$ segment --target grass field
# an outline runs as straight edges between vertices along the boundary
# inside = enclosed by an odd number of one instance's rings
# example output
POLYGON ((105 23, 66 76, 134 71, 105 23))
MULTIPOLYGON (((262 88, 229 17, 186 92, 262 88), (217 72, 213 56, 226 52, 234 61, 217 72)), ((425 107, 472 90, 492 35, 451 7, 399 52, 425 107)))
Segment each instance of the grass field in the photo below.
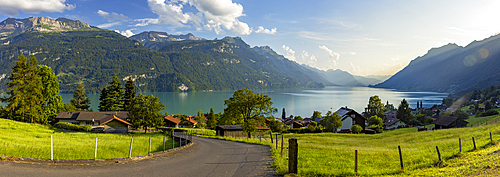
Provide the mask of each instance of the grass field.
MULTIPOLYGON (((404 128, 373 135, 328 133, 306 134, 285 134, 285 146, 283 156, 281 158, 281 148, 276 149, 274 144, 268 140, 250 139, 218 138, 228 140, 268 145, 272 147, 272 153, 274 160, 273 165, 279 175, 288 174, 288 138, 297 138, 299 146, 298 163, 298 176, 423 176, 494 176, 500 172, 500 145, 495 143, 500 139, 500 117, 477 118, 476 123, 482 125, 473 127, 417 132, 417 128, 404 128), (354 150, 358 150, 358 174, 354 170, 354 150), (401 170, 399 158, 398 146, 401 147, 405 170, 401 170), (438 146, 442 157, 442 161, 438 160, 436 146, 438 146), (463 152, 459 153, 459 137, 461 141, 463 152), (477 149, 474 150, 472 137, 474 137, 477 149), (492 143, 489 136, 490 131, 493 136, 494 142, 492 143)), ((281 136, 278 144, 281 145, 281 136)))
MULTIPOLYGON (((62 132, 56 130, 48 126, 25 123, 4 119, 0 119, 0 155, 28 158, 50 159, 50 138, 53 134, 54 155, 54 159, 94 159, 95 142, 98 137, 98 148, 97 159, 104 159, 128 157, 131 138, 133 138, 132 156, 148 155, 149 138, 151 138, 151 152, 163 151, 163 138, 165 134, 160 133, 123 135, 119 134, 89 133, 78 132, 74 133, 62 132)), ((172 148, 172 140, 167 135, 166 140, 166 149, 172 148)), ((177 143, 175 146, 179 146, 177 143)))

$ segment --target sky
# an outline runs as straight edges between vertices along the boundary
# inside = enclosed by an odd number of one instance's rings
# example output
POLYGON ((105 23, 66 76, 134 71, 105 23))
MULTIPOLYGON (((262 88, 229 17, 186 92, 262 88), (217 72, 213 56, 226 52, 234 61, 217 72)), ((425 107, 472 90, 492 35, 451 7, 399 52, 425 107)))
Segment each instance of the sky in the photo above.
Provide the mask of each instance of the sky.
POLYGON ((465 46, 475 40, 482 40, 500 32, 500 24, 497 19, 500 15, 500 0, 420 0, 416 1, 396 0, 353 0, 349 1, 321 0, 308 1, 294 0, 186 0, 20 0, 0 0, 0 21, 9 18, 46 17, 55 19, 61 17, 77 20, 105 29, 115 31, 125 36, 129 36, 146 31, 160 31, 172 34, 184 34, 191 33, 198 37, 209 39, 220 39, 226 36, 240 37, 251 46, 269 46, 278 53, 291 60, 324 70, 333 69, 341 69, 355 75, 365 76, 370 75, 393 75, 406 66, 412 60, 425 54, 428 50, 451 43, 465 46))

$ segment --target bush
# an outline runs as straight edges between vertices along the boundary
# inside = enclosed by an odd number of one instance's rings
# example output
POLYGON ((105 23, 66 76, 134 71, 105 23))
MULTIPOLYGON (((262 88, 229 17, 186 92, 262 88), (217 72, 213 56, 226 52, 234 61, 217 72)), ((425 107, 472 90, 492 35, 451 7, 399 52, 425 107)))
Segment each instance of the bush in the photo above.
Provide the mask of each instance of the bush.
POLYGON ((376 133, 382 133, 383 131, 383 127, 379 125, 371 125, 366 128, 374 130, 376 133))
POLYGON ((499 114, 499 112, 492 109, 489 110, 479 114, 481 116, 479 117, 484 117, 488 116, 497 115, 499 114))
POLYGON ((84 131, 90 131, 91 127, 90 125, 78 125, 70 123, 64 122, 59 122, 55 124, 54 123, 54 127, 61 129, 67 130, 84 131))
POLYGON ((355 124, 351 126, 351 129, 352 133, 357 134, 361 132, 362 131, 362 127, 359 125, 355 124))

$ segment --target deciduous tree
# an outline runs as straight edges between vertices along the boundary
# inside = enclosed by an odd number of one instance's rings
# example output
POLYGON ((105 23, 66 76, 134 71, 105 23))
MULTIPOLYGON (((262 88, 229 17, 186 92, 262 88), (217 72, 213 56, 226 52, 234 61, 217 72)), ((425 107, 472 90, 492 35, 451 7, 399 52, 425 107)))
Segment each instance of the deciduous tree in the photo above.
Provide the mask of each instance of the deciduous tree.
POLYGON ((396 118, 401 120, 402 121, 407 124, 409 124, 412 119, 413 119, 413 115, 411 114, 411 110, 408 103, 405 99, 403 99, 398 107, 396 118))
POLYGON ((332 131, 336 133, 338 128, 342 127, 342 123, 340 115, 336 114, 338 113, 333 113, 332 111, 328 111, 325 117, 321 118, 319 123, 328 131, 332 131))
POLYGON ((313 116, 312 114, 311 120, 313 121, 317 118, 322 118, 321 112, 317 111, 313 111, 313 116))
POLYGON ((196 125, 197 128, 206 128, 206 118, 201 110, 199 112, 198 110, 197 118, 198 116, 198 121, 197 119, 198 123, 196 125))
POLYGON ((376 95, 369 97, 369 102, 366 108, 365 107, 365 112, 364 117, 370 117, 375 115, 381 118, 385 118, 385 113, 384 115, 385 109, 385 108, 380 98, 376 95))
POLYGON ((159 112, 164 109, 164 105, 160 102, 158 97, 151 95, 152 96, 147 96, 140 94, 132 99, 132 103, 128 115, 129 119, 135 128, 144 128, 146 134, 148 127, 157 127, 163 125, 163 115, 159 112))
POLYGON ((248 133, 248 137, 251 138, 251 132, 255 132, 258 126, 264 125, 264 120, 266 116, 270 116, 278 111, 276 108, 272 107, 272 102, 270 97, 262 93, 254 94, 254 92, 246 88, 245 89, 241 89, 234 92, 233 96, 226 100, 224 104, 226 107, 224 110, 224 116, 228 116, 243 119, 243 131, 248 133))
POLYGON ((43 120, 43 122, 50 121, 56 117, 57 115, 64 107, 61 96, 59 94, 60 90, 59 89, 59 79, 55 75, 51 68, 47 66, 43 65, 38 65, 39 74, 41 79, 42 87, 42 93, 43 97, 41 101, 42 110, 44 110, 45 114, 47 120, 43 120))

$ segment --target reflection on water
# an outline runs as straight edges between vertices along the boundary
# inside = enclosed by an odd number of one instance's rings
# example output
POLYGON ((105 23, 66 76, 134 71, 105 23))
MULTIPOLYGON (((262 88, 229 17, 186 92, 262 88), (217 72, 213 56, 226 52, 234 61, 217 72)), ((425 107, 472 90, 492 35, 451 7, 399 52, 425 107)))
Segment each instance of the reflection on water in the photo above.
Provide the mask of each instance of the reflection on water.
MULTIPOLYGON (((286 108, 286 115, 299 115, 303 117, 310 117, 315 110, 325 113, 330 110, 335 111, 340 107, 347 106, 354 109, 359 112, 363 112, 368 102, 370 96, 377 95, 381 98, 384 104, 388 101, 396 107, 397 107, 404 97, 410 103, 410 107, 416 107, 416 101, 423 101, 423 107, 430 107, 435 104, 440 104, 442 99, 449 95, 445 93, 425 92, 402 92, 385 89, 362 87, 332 87, 334 86, 321 89, 285 89, 254 91, 261 92, 270 96, 273 102, 273 106, 277 108, 279 112, 274 115, 277 117, 281 117, 282 108, 286 108)), ((165 110, 170 114, 181 114, 196 115, 199 110, 207 113, 212 107, 215 112, 222 112, 224 107, 224 101, 233 95, 233 91, 216 91, 212 92, 154 92, 142 93, 148 95, 156 95, 165 106, 165 110)), ((95 112, 99 103, 99 94, 88 94, 92 104, 91 107, 95 112)), ((73 94, 61 94, 64 103, 69 103, 73 94)))

